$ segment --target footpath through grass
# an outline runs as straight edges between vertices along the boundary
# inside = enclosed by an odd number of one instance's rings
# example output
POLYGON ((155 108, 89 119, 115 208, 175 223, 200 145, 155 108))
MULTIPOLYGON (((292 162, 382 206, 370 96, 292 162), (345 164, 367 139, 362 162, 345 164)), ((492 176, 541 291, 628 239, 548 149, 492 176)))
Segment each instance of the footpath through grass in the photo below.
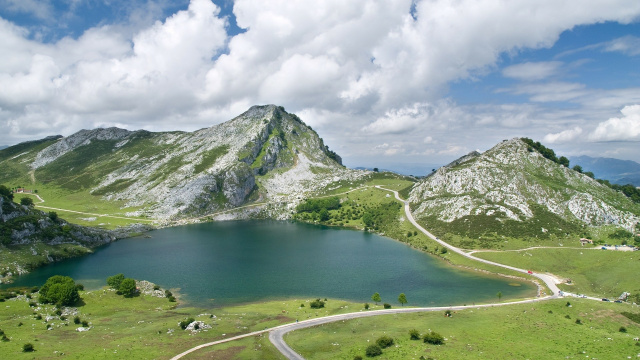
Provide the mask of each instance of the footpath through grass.
POLYGON ((355 355, 366 359, 365 349, 383 335, 393 337, 394 345, 383 350, 383 354, 376 359, 442 359, 611 359, 636 358, 640 351, 640 347, 634 339, 640 335, 640 325, 621 315, 623 311, 640 312, 637 306, 626 304, 604 303, 581 299, 570 299, 571 307, 566 306, 567 298, 545 302, 479 309, 470 309, 453 313, 451 317, 445 317, 444 312, 388 315, 357 319, 323 325, 290 333, 284 337, 288 344, 306 359, 354 359, 355 355), (419 340, 410 340, 409 331, 417 329, 422 335, 433 330, 445 337, 444 345, 431 345, 419 340), (627 332, 619 332, 622 326, 627 332))

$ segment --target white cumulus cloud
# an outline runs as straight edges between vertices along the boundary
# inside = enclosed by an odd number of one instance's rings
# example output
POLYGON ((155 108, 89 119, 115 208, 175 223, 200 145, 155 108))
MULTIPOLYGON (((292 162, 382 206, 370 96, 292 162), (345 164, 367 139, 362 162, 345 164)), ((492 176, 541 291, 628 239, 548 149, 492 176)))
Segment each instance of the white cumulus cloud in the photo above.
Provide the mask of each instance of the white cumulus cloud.
POLYGON ((543 140, 544 142, 552 144, 555 143, 562 143, 569 142, 576 139, 581 135, 583 131, 581 127, 577 126, 576 128, 570 129, 557 133, 551 133, 546 135, 543 140))
POLYGON ((625 106, 620 112, 622 113, 622 117, 614 117, 598 124, 597 128, 593 132, 589 134, 589 140, 596 141, 640 141, 640 105, 635 105, 625 106))

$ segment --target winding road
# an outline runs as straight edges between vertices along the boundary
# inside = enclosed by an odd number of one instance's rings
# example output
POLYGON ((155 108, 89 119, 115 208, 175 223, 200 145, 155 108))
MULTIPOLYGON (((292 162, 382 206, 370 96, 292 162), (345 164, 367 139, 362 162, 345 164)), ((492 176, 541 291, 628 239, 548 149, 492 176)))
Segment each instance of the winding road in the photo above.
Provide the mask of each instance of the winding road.
POLYGON ((512 302, 474 305, 439 307, 393 309, 366 311, 322 317, 279 326, 208 343, 199 345, 173 357, 171 360, 176 360, 202 348, 239 339, 262 334, 268 332, 271 343, 287 358, 293 360, 304 360, 304 358, 288 346, 282 337, 289 332, 328 323, 357 318, 389 314, 424 312, 451 310, 460 310, 472 308, 480 308, 512 305, 516 304, 531 303, 562 297, 560 290, 557 286, 559 280, 554 275, 535 273, 531 273, 527 270, 514 267, 479 258, 441 240, 417 223, 411 213, 409 202, 400 198, 397 191, 384 188, 380 186, 374 186, 381 190, 392 192, 397 200, 403 203, 407 219, 419 230, 427 236, 449 250, 473 260, 533 276, 541 280, 553 294, 548 296, 512 302))

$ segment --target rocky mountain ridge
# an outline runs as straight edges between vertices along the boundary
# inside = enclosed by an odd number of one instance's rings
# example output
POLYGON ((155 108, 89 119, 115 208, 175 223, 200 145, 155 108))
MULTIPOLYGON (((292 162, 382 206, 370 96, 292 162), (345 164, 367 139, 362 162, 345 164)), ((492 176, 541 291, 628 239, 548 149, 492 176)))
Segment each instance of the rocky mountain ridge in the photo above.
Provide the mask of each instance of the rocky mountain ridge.
POLYGON ((121 201, 125 208, 133 208, 127 215, 148 217, 161 220, 199 216, 237 207, 256 201, 284 203, 284 207, 269 215, 280 218, 303 197, 340 180, 361 178, 366 172, 347 169, 341 166, 339 156, 328 150, 319 136, 295 115, 287 113, 281 106, 254 106, 233 120, 193 132, 164 132, 132 131, 116 128, 82 130, 70 136, 37 142, 33 146, 15 145, 22 150, 10 148, 0 152, 0 163, 11 163, 13 171, 0 178, 0 182, 7 182, 15 179, 30 180, 61 187, 71 192, 89 191, 92 195, 108 201, 121 201))
MULTIPOLYGON (((433 219, 445 223, 465 221, 471 216, 480 216, 490 217, 499 222, 511 221, 522 222, 534 217, 537 210, 549 213, 571 223, 580 223, 588 226, 617 225, 631 231, 640 219, 640 208, 625 197, 585 175, 549 160, 530 148, 519 138, 503 141, 484 153, 471 153, 440 169, 414 186, 409 197, 414 215, 419 219, 433 219)), ((544 223, 539 231, 546 231, 544 223)))

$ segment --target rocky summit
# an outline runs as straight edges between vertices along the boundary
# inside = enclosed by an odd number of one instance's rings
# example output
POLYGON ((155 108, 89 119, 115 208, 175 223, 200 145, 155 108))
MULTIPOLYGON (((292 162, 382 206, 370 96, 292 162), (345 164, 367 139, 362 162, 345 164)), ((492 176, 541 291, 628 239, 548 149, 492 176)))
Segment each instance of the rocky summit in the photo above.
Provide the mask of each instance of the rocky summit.
POLYGON ((204 215, 257 202, 269 203, 266 216, 281 218, 304 197, 337 181, 348 179, 353 181, 367 173, 342 167, 340 157, 325 146, 321 138, 295 115, 287 113, 281 106, 252 106, 248 111, 227 122, 193 132, 164 132, 132 131, 116 128, 83 130, 67 137, 52 137, 38 141, 16 145, 0 152, 0 162, 11 170, 1 175, 0 182, 7 183, 18 181, 44 184, 61 188, 70 193, 88 191, 90 195, 108 201, 116 201, 129 211, 127 215, 148 217, 154 219, 177 219, 204 215))
MULTIPOLYGON (((519 138, 505 140, 484 153, 473 152, 439 169, 418 183, 411 189, 409 198, 414 216, 432 227, 442 227, 445 232, 468 227, 475 222, 477 235, 488 231, 500 233, 509 224, 524 223, 535 224, 536 231, 542 235, 550 231, 567 232, 587 226, 616 225, 631 231, 640 218, 640 207, 621 194, 585 175, 546 158, 519 138)), ((523 233, 522 236, 538 236, 523 233)))

